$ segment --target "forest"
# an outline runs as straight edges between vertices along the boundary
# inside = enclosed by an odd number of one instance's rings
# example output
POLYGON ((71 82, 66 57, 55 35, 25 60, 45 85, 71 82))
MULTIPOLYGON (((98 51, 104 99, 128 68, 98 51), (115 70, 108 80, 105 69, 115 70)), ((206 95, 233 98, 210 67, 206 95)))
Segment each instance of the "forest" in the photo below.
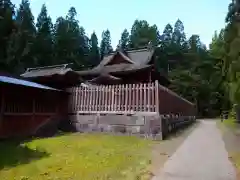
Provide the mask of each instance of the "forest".
MULTIPOLYGON (((164 27, 160 27, 165 30, 161 35, 156 24, 151 25, 145 20, 136 19, 133 23, 130 32, 124 27, 117 47, 124 50, 140 48, 146 46, 150 43, 155 47, 156 61, 157 67, 168 74, 171 84, 169 88, 176 92, 185 98, 196 104, 200 116, 218 116, 222 110, 230 110, 234 104, 238 104, 240 100, 240 80, 239 75, 240 61, 240 15, 239 0, 230 3, 228 8, 229 12, 226 16, 226 26, 222 28, 219 32, 216 31, 213 35, 212 41, 208 49, 201 41, 199 35, 193 34, 187 39, 184 30, 184 24, 179 18, 175 24, 168 24, 164 27)), ((35 21, 31 10, 29 0, 22 0, 18 8, 9 0, 0 0, 0 71, 12 73, 18 75, 30 67, 52 65, 66 63, 73 63, 73 69, 78 70, 90 68, 96 65, 100 62, 104 55, 108 54, 115 50, 111 44, 111 34, 107 27, 102 33, 100 39, 93 31, 90 37, 87 36, 84 28, 77 19, 77 10, 72 6, 65 15, 60 17, 53 23, 49 15, 45 4, 42 5, 41 11, 35 21)))

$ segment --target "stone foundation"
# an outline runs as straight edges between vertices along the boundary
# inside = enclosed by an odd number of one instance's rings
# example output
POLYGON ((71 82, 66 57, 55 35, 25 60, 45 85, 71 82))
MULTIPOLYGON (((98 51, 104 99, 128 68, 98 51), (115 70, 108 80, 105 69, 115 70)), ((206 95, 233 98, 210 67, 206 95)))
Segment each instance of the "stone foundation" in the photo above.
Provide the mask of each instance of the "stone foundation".
POLYGON ((156 115, 130 115, 132 116, 124 115, 120 115, 110 114, 104 115, 100 114, 88 115, 83 115, 77 114, 79 115, 71 115, 70 118, 72 124, 78 132, 105 132, 117 134, 122 133, 120 134, 133 135, 142 136, 148 138, 152 138, 158 140, 162 140, 162 135, 161 120, 160 116, 156 115))

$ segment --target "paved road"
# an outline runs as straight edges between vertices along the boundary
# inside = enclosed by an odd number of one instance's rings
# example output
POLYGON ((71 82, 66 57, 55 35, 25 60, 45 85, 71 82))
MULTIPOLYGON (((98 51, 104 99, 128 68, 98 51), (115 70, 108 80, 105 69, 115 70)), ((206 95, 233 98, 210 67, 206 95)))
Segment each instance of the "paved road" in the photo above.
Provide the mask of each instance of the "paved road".
POLYGON ((233 166, 228 159, 228 155, 223 142, 220 132, 216 126, 216 122, 212 121, 202 120, 199 125, 188 137, 184 142, 173 155, 165 164, 162 171, 158 177, 154 177, 153 180, 235 180, 236 176, 235 171, 233 166))

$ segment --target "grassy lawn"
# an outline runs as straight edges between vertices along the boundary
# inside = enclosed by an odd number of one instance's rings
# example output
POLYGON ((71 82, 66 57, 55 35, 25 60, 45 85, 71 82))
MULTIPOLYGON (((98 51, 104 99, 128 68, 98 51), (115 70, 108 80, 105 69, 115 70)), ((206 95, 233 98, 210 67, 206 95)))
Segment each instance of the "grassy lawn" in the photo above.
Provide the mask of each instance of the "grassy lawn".
POLYGON ((222 122, 218 121, 219 126, 222 133, 224 142, 225 142, 225 146, 228 152, 230 161, 235 165, 237 174, 237 180, 240 180, 240 152, 239 129, 239 125, 237 124, 235 119, 231 118, 226 120, 225 120, 221 123, 222 122))
POLYGON ((232 128, 236 128, 236 120, 232 118, 230 118, 228 119, 223 121, 223 124, 228 127, 232 128))
POLYGON ((114 179, 147 179, 148 177, 147 169, 150 163, 152 141, 141 139, 136 137, 120 136, 115 136, 99 134, 70 134, 72 135, 67 135, 43 139, 38 139, 23 143, 3 142, 0 143, 0 179, 3 180, 45 180, 49 179, 64 180, 77 180, 114 179))

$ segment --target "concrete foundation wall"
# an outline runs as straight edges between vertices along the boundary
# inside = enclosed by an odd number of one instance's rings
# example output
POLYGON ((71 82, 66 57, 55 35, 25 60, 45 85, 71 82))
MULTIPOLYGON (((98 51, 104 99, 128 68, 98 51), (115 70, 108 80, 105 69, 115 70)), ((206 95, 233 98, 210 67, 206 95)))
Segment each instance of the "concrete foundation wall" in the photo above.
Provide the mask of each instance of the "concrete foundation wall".
POLYGON ((113 114, 105 115, 96 114, 92 115, 81 115, 77 114, 79 115, 71 115, 70 118, 72 124, 78 132, 98 132, 119 133, 131 135, 143 136, 149 138, 153 138, 158 140, 162 140, 162 135, 161 120, 160 116, 156 115, 134 115, 130 116, 124 115, 111 115, 113 114))

